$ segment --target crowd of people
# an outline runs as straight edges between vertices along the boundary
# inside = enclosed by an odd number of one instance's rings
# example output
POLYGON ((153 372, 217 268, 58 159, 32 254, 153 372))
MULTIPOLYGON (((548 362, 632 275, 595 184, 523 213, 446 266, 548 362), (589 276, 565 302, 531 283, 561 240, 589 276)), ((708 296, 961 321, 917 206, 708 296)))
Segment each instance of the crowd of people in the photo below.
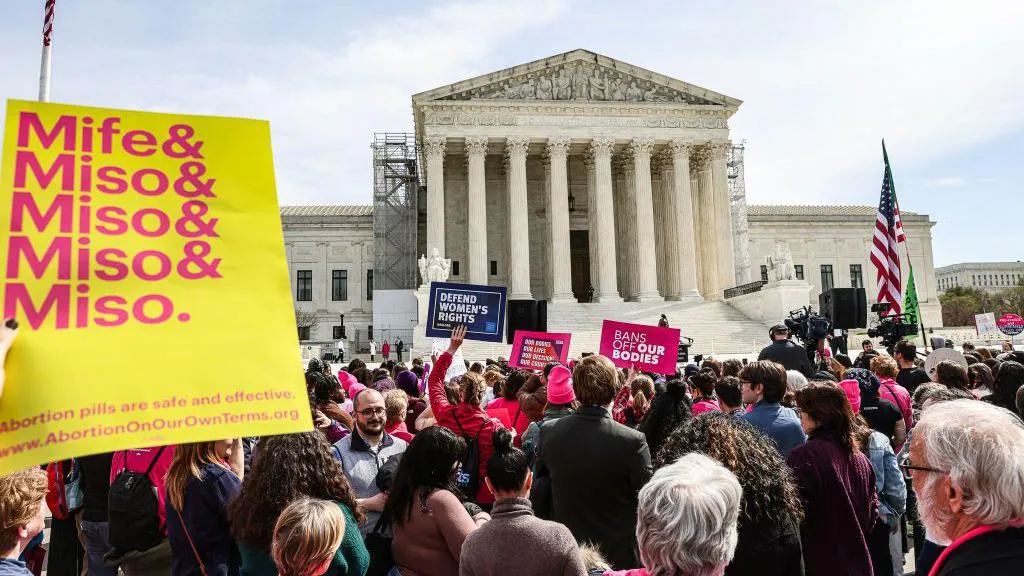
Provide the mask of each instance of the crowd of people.
POLYGON ((907 552, 913 550, 917 575, 1024 575, 1024 353, 965 346, 967 366, 946 361, 925 372, 914 344, 901 341, 891 356, 865 348, 855 362, 842 353, 817 360, 790 341, 783 325, 757 361, 705 359, 666 376, 618 368, 605 356, 590 355, 535 372, 511 368, 503 359, 452 366, 466 329, 454 329, 449 348, 429 361, 387 362, 375 368, 355 358, 336 373, 328 364, 311 360, 305 375, 315 430, 306 433, 143 448, 80 458, 0 476, 0 576, 38 574, 44 517, 51 511, 48 575, 313 575, 489 576, 521 574, 640 576, 797 575, 901 576, 907 552), (53 490, 72 495, 54 510, 53 490))

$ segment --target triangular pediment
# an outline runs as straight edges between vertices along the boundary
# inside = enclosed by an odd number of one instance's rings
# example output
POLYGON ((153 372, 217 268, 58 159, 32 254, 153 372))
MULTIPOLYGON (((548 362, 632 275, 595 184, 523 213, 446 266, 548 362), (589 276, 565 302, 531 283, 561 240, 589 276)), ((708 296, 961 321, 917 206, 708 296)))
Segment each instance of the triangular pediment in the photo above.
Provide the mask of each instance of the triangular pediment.
POLYGON ((585 50, 581 49, 509 68, 418 94, 412 97, 415 104, 437 101, 503 100, 518 101, 667 102, 692 105, 722 106, 735 109, 741 104, 739 100, 626 63, 585 50))

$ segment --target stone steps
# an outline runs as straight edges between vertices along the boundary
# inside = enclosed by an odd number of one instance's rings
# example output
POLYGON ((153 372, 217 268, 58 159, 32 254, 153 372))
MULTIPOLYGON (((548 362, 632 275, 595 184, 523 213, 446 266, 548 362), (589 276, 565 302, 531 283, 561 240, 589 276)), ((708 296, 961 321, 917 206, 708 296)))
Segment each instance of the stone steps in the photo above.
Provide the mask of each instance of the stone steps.
MULTIPOLYGON (((577 357, 584 352, 598 352, 602 322, 606 319, 656 326, 661 314, 665 314, 672 326, 681 328, 683 335, 695 339, 689 353, 730 357, 744 357, 752 359, 761 348, 768 344, 767 326, 749 318, 737 309, 722 301, 693 300, 678 302, 656 302, 638 303, 632 302, 584 304, 567 303, 548 306, 548 331, 572 333, 570 356, 577 357)), ((471 361, 489 358, 508 357, 512 346, 504 344, 468 341, 464 345, 464 356, 471 361)))

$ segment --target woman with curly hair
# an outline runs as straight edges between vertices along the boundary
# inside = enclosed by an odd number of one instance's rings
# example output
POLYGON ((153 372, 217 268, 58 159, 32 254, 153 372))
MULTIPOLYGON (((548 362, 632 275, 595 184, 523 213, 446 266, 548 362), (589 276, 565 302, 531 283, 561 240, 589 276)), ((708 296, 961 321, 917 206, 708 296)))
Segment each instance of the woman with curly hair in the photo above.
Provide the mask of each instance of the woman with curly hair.
POLYGON ((368 569, 370 558, 357 526, 365 520, 363 512, 358 508, 355 495, 338 461, 332 456, 331 446, 318 431, 286 435, 265 437, 260 441, 258 453, 251 470, 245 477, 241 492, 228 508, 231 534, 238 544, 241 555, 241 574, 245 576, 273 576, 278 572, 271 554, 274 529, 279 516, 286 506, 298 498, 306 497, 331 501, 338 505, 345 518, 344 537, 326 573, 330 575, 362 575, 368 569))
POLYGON ((666 439, 684 422, 692 418, 693 414, 691 403, 686 394, 688 388, 681 378, 674 378, 666 382, 664 392, 656 395, 644 420, 639 427, 639 431, 645 434, 651 455, 656 454, 666 439))
POLYGON ((793 477, 773 442, 746 423, 719 411, 686 421, 666 439, 654 462, 656 468, 665 467, 689 452, 701 452, 720 462, 736 476, 743 490, 738 528, 738 542, 733 559, 725 571, 725 576, 756 575, 796 576, 804 574, 799 528, 803 515, 803 509, 793 477))

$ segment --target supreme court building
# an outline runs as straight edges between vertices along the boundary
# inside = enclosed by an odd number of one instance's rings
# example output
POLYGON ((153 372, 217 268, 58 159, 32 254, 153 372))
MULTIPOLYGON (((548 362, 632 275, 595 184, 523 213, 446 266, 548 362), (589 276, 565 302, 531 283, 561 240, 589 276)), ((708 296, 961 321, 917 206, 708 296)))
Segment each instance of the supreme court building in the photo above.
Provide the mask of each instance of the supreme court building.
MULTIPOLYGON (((735 148, 730 144, 729 120, 742 104, 739 100, 585 50, 576 50, 413 95, 415 153, 409 156, 421 174, 417 214, 410 220, 407 246, 416 245, 407 260, 436 253, 450 261, 448 281, 507 286, 509 300, 545 300, 548 330, 573 332, 572 354, 595 350, 604 318, 654 325, 662 313, 695 340, 694 353, 739 354, 755 351, 768 342, 765 325, 780 322, 788 309, 767 311, 773 295, 757 296, 767 276, 766 259, 782 243, 790 253, 799 285, 787 287, 806 294, 804 302, 817 308, 818 294, 832 287, 866 287, 870 304, 875 280, 868 259, 875 222, 874 206, 747 206, 743 185, 736 186, 735 148)), ((380 269, 375 287, 373 263, 393 262, 387 251, 395 242, 379 232, 401 225, 401 212, 381 211, 375 179, 375 206, 283 207, 284 234, 297 310, 319 322, 301 333, 303 341, 328 343, 341 339, 359 351, 371 335, 378 340, 400 337, 420 352, 430 351, 423 329, 424 293, 407 282, 403 290, 382 289, 389 271, 380 269)), ((929 216, 908 211, 903 219, 926 325, 940 326, 929 216)), ((507 354, 507 346, 472 350, 479 357, 507 354)))
POLYGON ((510 299, 533 299, 559 302, 639 302, 720 297, 723 290, 736 285, 732 222, 726 170, 730 118, 741 101, 584 50, 577 50, 414 95, 415 131, 421 142, 426 184, 427 228, 419 235, 419 252, 429 255, 434 248, 453 261, 451 280, 508 286, 510 299))

